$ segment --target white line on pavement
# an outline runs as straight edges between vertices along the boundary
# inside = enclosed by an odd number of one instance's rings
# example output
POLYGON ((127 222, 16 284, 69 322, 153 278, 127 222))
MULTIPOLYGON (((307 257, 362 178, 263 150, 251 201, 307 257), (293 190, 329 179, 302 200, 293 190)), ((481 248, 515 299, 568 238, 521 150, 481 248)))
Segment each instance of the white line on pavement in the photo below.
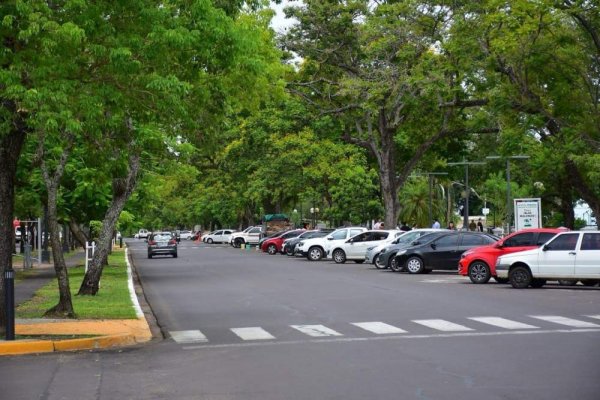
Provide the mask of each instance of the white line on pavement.
POLYGON ((600 325, 584 321, 577 320, 575 319, 558 316, 534 316, 530 316, 530 317, 550 322, 562 325, 580 328, 600 328, 600 325))
POLYGON ((391 334, 406 333, 407 331, 385 323, 381 322, 363 322, 359 323, 351 323, 354 325, 365 330, 378 334, 391 334))
POLYGON ((337 336, 343 336, 342 334, 333 330, 322 325, 291 325, 291 327, 303 333, 313 337, 337 336))
POLYGON ((452 322, 440 319, 432 319, 428 320, 413 320, 411 321, 428 327, 434 329, 441 331, 455 332, 462 331, 469 331, 474 330, 465 326, 453 323, 452 322))
POLYGON ((201 331, 197 330, 186 330, 184 331, 171 331, 169 332, 174 341, 178 343, 191 343, 204 342, 208 342, 207 338, 201 331))
POLYGON ((498 317, 470 317, 469 319, 483 323, 507 329, 538 329, 539 327, 507 319, 498 317))
POLYGON ((247 327, 243 328, 233 328, 230 330, 243 340, 268 340, 276 338, 263 329, 259 327, 247 327))

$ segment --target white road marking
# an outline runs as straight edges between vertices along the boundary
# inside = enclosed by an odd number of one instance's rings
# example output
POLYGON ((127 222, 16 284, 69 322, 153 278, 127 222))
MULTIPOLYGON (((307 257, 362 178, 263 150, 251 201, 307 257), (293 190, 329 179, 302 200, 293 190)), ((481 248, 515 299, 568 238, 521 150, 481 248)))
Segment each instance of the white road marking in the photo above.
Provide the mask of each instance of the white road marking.
POLYGON ((474 330, 465 326, 453 323, 452 322, 440 319, 433 319, 429 320, 413 320, 411 321, 428 327, 434 329, 441 331, 453 332, 464 331, 470 331, 474 330))
POLYGON ((263 329, 259 327, 246 327, 244 328, 232 328, 231 331, 244 340, 269 340, 276 338, 263 329))
POLYGON ((579 328, 600 328, 600 325, 584 321, 558 316, 534 316, 530 316, 530 317, 550 322, 562 325, 579 328))
POLYGON ((407 331, 385 323, 381 322, 363 322, 361 323, 351 323, 354 325, 365 330, 372 332, 376 334, 391 334, 406 333, 407 331))
POLYGON ((178 343, 189 343, 208 342, 208 340, 202 332, 198 330, 187 330, 183 331, 171 331, 169 332, 174 341, 178 343))
POLYGON ((340 336, 344 336, 342 334, 333 330, 322 325, 291 325, 291 327, 303 333, 312 337, 340 336))
POLYGON ((263 346, 275 346, 305 344, 347 343, 358 342, 365 342, 387 340, 426 339, 460 338, 463 337, 487 337, 513 335, 527 335, 550 334, 562 333, 566 334, 575 333, 600 333, 600 328, 598 329, 566 329, 544 330, 526 330, 520 331, 508 330, 492 332, 471 332, 451 333, 398 335, 365 337, 357 338, 330 338, 311 340, 278 341, 264 342, 251 342, 211 345, 181 346, 185 350, 194 350, 250 347, 263 346))
POLYGON ((587 315, 587 317, 596 319, 600 319, 600 315, 587 315))
POLYGON ((507 319, 498 317, 469 317, 469 319, 494 326, 511 330, 520 329, 539 329, 539 327, 507 319))

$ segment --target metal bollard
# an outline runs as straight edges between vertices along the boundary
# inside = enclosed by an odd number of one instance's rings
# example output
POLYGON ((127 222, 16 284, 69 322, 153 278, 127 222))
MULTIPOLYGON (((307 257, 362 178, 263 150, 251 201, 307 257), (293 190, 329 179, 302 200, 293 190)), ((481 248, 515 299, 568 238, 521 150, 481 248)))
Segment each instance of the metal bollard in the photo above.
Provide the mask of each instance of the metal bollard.
POLYGON ((121 249, 123 246, 123 239, 121 236, 119 239, 119 245, 121 249))
POLYGON ((15 321, 14 298, 14 279, 15 273, 11 266, 10 268, 5 270, 4 275, 5 302, 6 320, 6 333, 5 340, 15 340, 15 321))

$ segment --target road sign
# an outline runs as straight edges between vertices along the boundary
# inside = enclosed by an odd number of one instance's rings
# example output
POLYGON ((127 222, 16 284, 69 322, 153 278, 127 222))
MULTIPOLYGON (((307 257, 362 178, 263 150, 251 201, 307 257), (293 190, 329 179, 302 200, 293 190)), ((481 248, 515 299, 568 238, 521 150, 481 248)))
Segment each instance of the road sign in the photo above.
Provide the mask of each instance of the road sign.
POLYGON ((516 231, 528 228, 542 228, 541 198, 526 198, 524 199, 514 199, 514 224, 516 231))

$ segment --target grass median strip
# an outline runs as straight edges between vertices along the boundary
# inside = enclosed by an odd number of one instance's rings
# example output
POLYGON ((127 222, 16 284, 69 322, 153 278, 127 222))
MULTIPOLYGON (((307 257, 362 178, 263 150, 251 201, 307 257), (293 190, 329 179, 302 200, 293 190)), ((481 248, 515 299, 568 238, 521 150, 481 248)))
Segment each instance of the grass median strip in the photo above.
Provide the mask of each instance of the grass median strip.
MULTIPOLYGON (((84 266, 79 266, 69 269, 69 275, 73 306, 78 319, 135 319, 136 315, 128 289, 127 267, 123 250, 118 249, 113 251, 108 260, 108 265, 104 267, 100 284, 100 289, 96 296, 76 296, 84 275, 84 266)), ((42 318, 45 311, 58 303, 59 295, 56 279, 36 292, 32 299, 20 305, 16 311, 17 318, 42 318)))

